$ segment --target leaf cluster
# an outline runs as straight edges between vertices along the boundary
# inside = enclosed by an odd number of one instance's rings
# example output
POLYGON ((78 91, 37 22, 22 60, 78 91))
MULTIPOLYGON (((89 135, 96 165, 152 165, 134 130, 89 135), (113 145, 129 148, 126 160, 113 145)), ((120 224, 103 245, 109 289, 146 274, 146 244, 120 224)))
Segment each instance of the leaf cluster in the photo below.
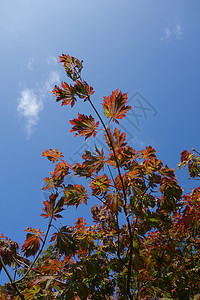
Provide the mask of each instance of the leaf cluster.
MULTIPOLYGON (((13 266, 18 269, 19 279, 11 280, 11 284, 0 288, 1 299, 70 299, 74 300, 119 299, 194 299, 200 289, 200 237, 199 233, 200 223, 200 186, 185 195, 183 189, 179 184, 174 171, 158 159, 156 151, 151 145, 140 151, 133 149, 126 139, 126 134, 117 128, 111 129, 111 120, 117 125, 131 108, 127 103, 128 96, 117 89, 109 96, 103 97, 102 107, 105 116, 108 120, 107 127, 91 99, 94 91, 82 78, 83 62, 71 56, 63 54, 60 59, 64 66, 67 75, 74 84, 62 82, 61 87, 55 86, 53 91, 57 102, 62 101, 62 105, 73 107, 75 103, 82 100, 90 104, 98 120, 91 115, 78 114, 77 118, 70 120, 75 137, 95 138, 97 130, 102 130, 109 149, 108 153, 94 145, 94 152, 88 150, 83 153, 81 161, 71 165, 65 161, 63 154, 56 149, 43 150, 43 156, 53 163, 54 169, 44 180, 46 186, 42 189, 51 191, 49 199, 44 201, 41 216, 49 220, 46 232, 30 227, 26 229, 26 239, 20 250, 19 245, 0 235, 0 254, 6 271, 6 266, 13 266), (81 215, 73 225, 57 226, 57 219, 62 218, 64 209, 70 211, 71 206, 81 209, 83 205, 91 207, 92 224, 88 224, 81 215), (65 184, 65 177, 81 178, 81 184, 65 184), (45 252, 43 247, 51 234, 48 248, 45 252), (26 259, 31 256, 35 257, 32 262, 26 259), (88 180, 88 185, 84 184, 88 180)), ((200 163, 199 152, 182 151, 180 167, 188 167, 190 178, 200 179, 200 163)))

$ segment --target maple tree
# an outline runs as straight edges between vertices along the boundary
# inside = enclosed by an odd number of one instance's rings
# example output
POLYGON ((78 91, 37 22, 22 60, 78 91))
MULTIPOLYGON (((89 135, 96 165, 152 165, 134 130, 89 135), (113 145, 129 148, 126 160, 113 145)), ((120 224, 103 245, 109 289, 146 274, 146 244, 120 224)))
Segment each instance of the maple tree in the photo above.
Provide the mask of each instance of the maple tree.
MULTIPOLYGON (((110 122, 118 124, 131 108, 127 103, 127 94, 117 90, 108 97, 104 97, 102 105, 105 117, 109 120, 107 126, 91 99, 94 91, 82 78, 83 62, 71 56, 63 54, 60 59, 64 66, 67 75, 73 84, 62 82, 61 87, 55 86, 53 92, 57 102, 61 101, 63 106, 74 105, 80 101, 89 102, 96 116, 80 114, 70 122, 72 126, 71 132, 88 139, 96 136, 97 130, 103 130, 109 153, 95 146, 93 152, 85 151, 82 156, 82 161, 72 165, 65 161, 63 154, 56 149, 44 150, 43 154, 55 167, 48 177, 44 178, 45 185, 43 189, 51 192, 48 200, 44 201, 41 216, 49 220, 46 232, 34 228, 26 227, 26 239, 20 250, 20 245, 0 234, 0 271, 2 267, 7 274, 10 282, 0 287, 1 299, 70 299, 74 300, 85 299, 89 300, 104 299, 194 299, 200 291, 200 187, 196 187, 187 195, 179 185, 174 171, 157 158, 155 150, 150 146, 138 152, 126 142, 126 135, 117 128, 111 130, 110 122), (89 225, 83 217, 79 217, 74 225, 57 225, 57 219, 62 218, 62 211, 71 206, 87 205, 89 203, 94 203, 91 209, 93 223, 89 225), (87 189, 81 184, 65 184, 65 178, 74 176, 89 180, 89 185, 87 189), (18 279, 13 279, 6 266, 12 266, 18 273, 18 279), (50 236, 49 246, 44 250, 45 244, 50 236), (32 261, 28 258, 33 257, 32 261)), ((190 178, 200 179, 200 154, 194 150, 190 151, 182 151, 179 167, 188 167, 190 178)))

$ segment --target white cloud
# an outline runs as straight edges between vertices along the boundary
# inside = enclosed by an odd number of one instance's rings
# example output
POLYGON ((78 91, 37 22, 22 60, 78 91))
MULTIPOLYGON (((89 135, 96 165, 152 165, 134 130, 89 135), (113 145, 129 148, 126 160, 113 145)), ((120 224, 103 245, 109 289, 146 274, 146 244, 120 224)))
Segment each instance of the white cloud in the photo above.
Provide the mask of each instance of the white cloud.
POLYGON ((163 41, 168 42, 170 37, 172 33, 172 32, 169 27, 165 27, 163 31, 164 31, 164 35, 162 36, 160 40, 163 41))
POLYGON ((33 66, 35 61, 34 57, 30 57, 27 64, 27 69, 31 71, 33 70, 33 66))
POLYGON ((21 91, 21 93, 17 107, 17 111, 19 115, 25 119, 25 126, 27 134, 27 138, 29 139, 33 132, 39 120, 39 114, 44 108, 43 100, 49 95, 49 93, 54 87, 54 85, 59 83, 60 81, 60 75, 58 71, 50 71, 48 79, 44 83, 42 88, 35 90, 27 88, 21 91))
MULTIPOLYGON (((21 88, 20 96, 18 100, 17 109, 18 116, 22 117, 25 122, 25 127, 27 134, 27 138, 29 139, 33 132, 39 120, 39 116, 40 112, 44 109, 44 102, 45 98, 49 97, 50 93, 53 89, 55 84, 59 84, 60 80, 60 72, 53 70, 49 71, 49 72, 46 80, 39 84, 36 84, 34 89, 26 88, 25 89, 21 88)), ((33 56, 28 61, 26 66, 28 70, 33 70, 33 66, 35 61, 33 56)), ((57 61, 56 57, 49 56, 48 60, 48 64, 52 65, 56 63, 57 65, 57 61)), ((22 83, 19 84, 22 86, 22 83)))
POLYGON ((58 61, 57 57, 49 55, 47 59, 47 64, 50 65, 54 65, 52 66, 57 65, 58 61))
POLYGON ((60 75, 58 71, 51 71, 49 75, 48 79, 45 84, 46 91, 50 91, 51 92, 54 87, 54 85, 59 83, 60 81, 60 75))
POLYGON ((163 30, 163 35, 160 40, 163 42, 169 42, 170 38, 174 35, 176 40, 181 40, 183 37, 183 30, 180 24, 176 24, 175 28, 165 27, 163 30))
POLYGON ((25 89, 21 91, 21 95, 19 99, 19 104, 18 102, 17 110, 20 116, 25 118, 27 135, 27 138, 30 138, 35 126, 36 126, 39 119, 39 114, 43 109, 44 108, 42 100, 37 97, 33 90, 29 89, 25 89))
POLYGON ((183 37, 183 29, 182 28, 178 23, 175 28, 175 35, 177 40, 181 40, 183 37))

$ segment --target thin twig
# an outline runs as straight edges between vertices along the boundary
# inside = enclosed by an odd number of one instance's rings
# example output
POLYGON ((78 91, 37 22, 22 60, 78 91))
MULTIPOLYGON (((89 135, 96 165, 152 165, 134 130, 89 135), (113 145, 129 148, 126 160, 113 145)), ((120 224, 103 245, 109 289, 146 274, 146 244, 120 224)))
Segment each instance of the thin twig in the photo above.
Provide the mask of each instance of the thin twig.
POLYGON ((90 96, 87 97, 90 104, 97 115, 104 128, 105 131, 110 143, 112 151, 114 155, 114 160, 115 160, 118 172, 122 186, 123 195, 124 197, 124 201, 123 208, 127 223, 130 240, 130 249, 129 262, 127 278, 127 298, 130 300, 134 299, 133 298, 130 291, 130 287, 131 269, 132 265, 133 247, 133 238, 131 229, 130 222, 127 212, 126 208, 127 202, 127 198, 124 184, 120 169, 119 165, 115 151, 112 141, 112 140, 105 125, 105 124, 100 115, 93 104, 90 98, 90 96))
POLYGON ((53 217, 51 215, 49 222, 46 234, 42 244, 41 248, 36 257, 30 266, 25 274, 19 279, 14 282, 17 283, 24 279, 29 273, 32 269, 38 258, 43 250, 48 234, 50 229, 53 217))
POLYGON ((5 265, 1 256, 0 254, 0 261, 4 270, 6 273, 11 283, 11 284, 14 288, 19 296, 22 300, 25 300, 24 296, 22 295, 18 288, 16 284, 12 278, 7 268, 6 269, 6 265, 5 265))
MULTIPOLYGON (((119 228, 118 211, 116 211, 116 215, 117 227, 117 254, 119 261, 121 261, 120 252, 120 244, 119 239, 120 235, 119 228)), ((113 175, 110 169, 110 167, 108 164, 107 166, 110 173, 111 179, 112 177, 113 184, 116 190, 117 190, 117 188, 114 181, 113 175)))
POLYGON ((198 151, 193 148, 192 150, 198 154, 200 155, 200 153, 198 151))

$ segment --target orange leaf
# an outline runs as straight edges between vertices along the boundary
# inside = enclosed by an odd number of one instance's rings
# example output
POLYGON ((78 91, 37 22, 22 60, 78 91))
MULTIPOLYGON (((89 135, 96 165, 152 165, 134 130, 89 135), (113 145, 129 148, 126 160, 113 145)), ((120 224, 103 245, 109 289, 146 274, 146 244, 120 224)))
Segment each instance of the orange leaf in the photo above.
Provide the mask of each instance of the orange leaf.
POLYGON ((110 97, 104 97, 103 103, 104 113, 106 117, 110 118, 115 122, 118 124, 119 124, 118 120, 116 119, 121 119, 125 117, 127 111, 131 109, 131 106, 126 106, 127 98, 128 100, 127 93, 122 94, 121 91, 119 93, 119 89, 118 89, 113 92, 112 93, 110 97))
POLYGON ((69 122, 73 125, 74 125, 71 130, 70 132, 78 131, 77 132, 75 136, 82 135, 80 136, 85 136, 85 140, 86 139, 92 136, 92 134, 95 138, 96 134, 96 130, 95 130, 98 126, 99 122, 95 122, 94 118, 90 115, 89 117, 83 114, 79 114, 78 112, 78 118, 75 118, 69 122))
POLYGON ((64 157, 62 154, 62 152, 58 152, 58 149, 53 150, 51 149, 47 150, 44 150, 42 156, 46 156, 48 160, 52 161, 54 164, 57 160, 58 161, 59 158, 64 157))
POLYGON ((28 227, 23 231, 27 231, 28 232, 26 236, 26 240, 24 244, 22 246, 22 253, 23 251, 26 257, 33 255, 34 257, 40 247, 40 241, 43 242, 43 240, 42 236, 44 236, 44 232, 37 229, 29 227, 28 227))

